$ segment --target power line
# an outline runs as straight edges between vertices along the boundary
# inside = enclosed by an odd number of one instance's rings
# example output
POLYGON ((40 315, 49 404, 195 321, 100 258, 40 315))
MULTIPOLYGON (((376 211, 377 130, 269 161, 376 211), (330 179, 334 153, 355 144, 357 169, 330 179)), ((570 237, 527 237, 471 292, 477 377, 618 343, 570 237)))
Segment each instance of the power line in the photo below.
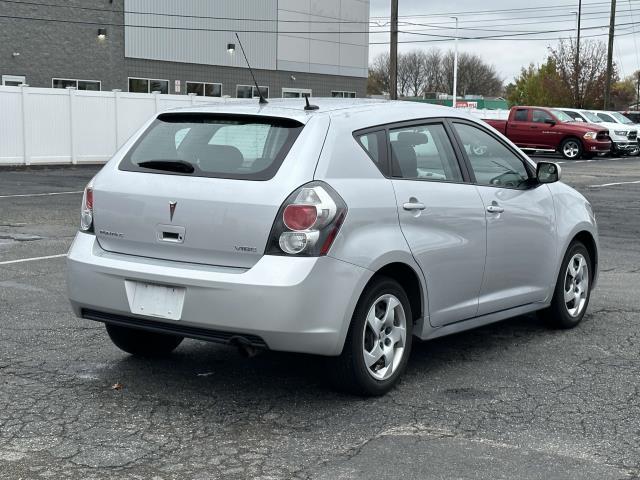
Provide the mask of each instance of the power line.
MULTIPOLYGON (((533 32, 525 32, 506 34, 489 35, 478 37, 467 37, 459 36, 456 38, 467 40, 502 38, 509 39, 514 39, 510 37, 516 37, 554 33, 562 33, 568 31, 565 29, 561 29, 557 30, 548 30, 533 32)), ((436 36, 434 35, 425 33, 408 31, 402 31, 402 33, 423 36, 436 36)), ((596 29, 607 28, 609 25, 597 25, 599 26, 582 27, 582 30, 592 30, 596 29)), ((633 25, 633 23, 620 23, 616 26, 622 26, 633 25)))
MULTIPOLYGON (((12 15, 0 15, 0 18, 19 20, 39 21, 47 23, 56 23, 119 27, 132 28, 138 28, 158 30, 197 31, 217 32, 224 33, 255 33, 274 34, 278 33, 295 34, 325 34, 329 35, 337 33, 348 34, 366 34, 370 32, 364 30, 343 32, 323 31, 288 31, 259 29, 251 30, 225 29, 190 27, 179 27, 148 25, 132 24, 108 22, 95 22, 78 20, 60 19, 54 19, 35 17, 27 17, 12 15)), ((543 30, 532 32, 523 32, 481 36, 459 36, 458 38, 462 40, 479 40, 496 39, 515 40, 519 37, 526 36, 535 36, 543 34, 565 32, 566 28, 559 30, 543 30)), ((456 39, 454 35, 443 35, 403 30, 402 33, 431 37, 445 41, 456 39)), ((584 27, 583 30, 590 30, 602 28, 606 28, 608 25, 596 25, 598 26, 584 27)), ((619 23, 620 27, 635 24, 631 23, 619 23)), ((373 44, 380 44, 386 42, 370 42, 373 44)), ((404 42, 400 43, 415 43, 417 42, 404 42)))
MULTIPOLYGON (((413 18, 424 17, 445 16, 449 17, 454 16, 474 15, 474 16, 500 13, 521 12, 525 13, 525 12, 533 10, 546 10, 544 11, 567 8, 575 8, 574 4, 558 5, 541 5, 534 7, 522 7, 506 9, 496 9, 490 10, 486 9, 480 10, 471 10, 455 12, 446 12, 415 15, 404 15, 398 17, 400 18, 413 18)), ((601 2, 584 3, 583 6, 604 5, 610 5, 606 0, 601 2)), ((381 16, 373 16, 369 18, 382 19, 386 19, 389 17, 381 16)))
POLYGON ((46 7, 55 8, 63 8, 86 11, 110 13, 154 16, 199 19, 227 20, 238 21, 269 22, 287 23, 338 24, 370 24, 375 22, 369 21, 341 20, 336 19, 324 21, 322 20, 304 20, 270 19, 263 19, 236 17, 224 17, 197 15, 177 14, 154 12, 147 12, 118 9, 106 9, 102 8, 51 4, 38 2, 30 2, 22 0, 0 0, 0 2, 14 4, 46 7))
MULTIPOLYGON (((540 31, 530 30, 508 30, 496 29, 491 26, 484 28, 459 27, 459 30, 470 31, 488 32, 513 33, 526 33, 535 34, 540 33, 540 31)), ((437 30, 437 31, 448 30, 454 30, 454 27, 432 25, 433 28, 410 30, 402 30, 407 33, 412 32, 427 32, 437 30)), ((530 22, 526 24, 544 24, 564 22, 564 21, 552 21, 530 22)), ((408 22, 411 26, 416 26, 429 25, 427 24, 420 24, 408 22)), ((608 16, 604 17, 593 18, 589 20, 597 20, 608 19, 608 16)), ((384 32, 369 32, 373 35, 384 32)), ((564 31, 567 29, 563 29, 560 31, 564 31)))
MULTIPOLYGON (((370 25, 374 28, 383 27, 372 20, 368 21, 344 20, 333 19, 329 20, 299 20, 277 19, 261 19, 242 17, 227 17, 150 12, 119 9, 107 9, 94 7, 72 6, 54 4, 21 0, 0 0, 0 2, 22 5, 47 7, 54 8, 64 8, 85 11, 111 13, 120 13, 136 15, 199 19, 264 22, 315 24, 361 24, 370 25)), ((507 9, 488 10, 476 11, 468 11, 465 13, 483 14, 487 14, 499 12, 512 12, 524 14, 531 10, 538 10, 542 8, 546 10, 570 8, 571 5, 551 5, 544 7, 526 7, 507 9)), ((452 13, 435 13, 428 15, 409 15, 401 16, 404 18, 415 18, 448 15, 452 13)), ((565 17, 571 15, 570 13, 560 15, 528 16, 527 19, 536 18, 565 17)), ((466 23, 474 23, 492 21, 489 19, 482 19, 478 20, 467 20, 466 23)), ((592 2, 594 3, 584 4, 593 6, 607 4, 607 2, 592 2)), ((583 15, 589 15, 609 12, 604 12, 598 12, 586 13, 583 15)), ((373 18, 389 18, 387 17, 370 17, 373 18)))
MULTIPOLYGON (((564 18, 571 17, 575 15, 569 12, 565 14, 543 15, 533 16, 529 15, 526 17, 515 17, 511 19, 505 18, 488 19, 466 20, 463 22, 466 24, 475 24, 479 23, 486 24, 489 22, 507 22, 505 23, 491 23, 492 26, 509 25, 513 25, 512 20, 526 20, 528 21, 520 24, 527 24, 529 20, 534 19, 564 18)), ((610 11, 608 10, 601 10, 603 11, 585 12, 581 15, 584 17, 587 16, 607 14, 605 15, 608 20, 610 11)), ((416 23, 416 25, 429 25, 431 24, 416 23)))
MULTIPOLYGON (((490 40, 491 41, 546 41, 561 40, 567 37, 557 36, 559 37, 537 38, 492 38, 476 37, 472 40, 483 41, 490 40)), ((417 44, 426 43, 449 42, 454 40, 454 38, 449 39, 418 40, 406 40, 397 42, 400 44, 417 44)), ((609 35, 607 33, 598 34, 582 36, 582 38, 595 38, 609 35)), ((614 36, 619 37, 633 35, 633 32, 628 32, 621 34, 617 34, 614 36)), ((370 42, 370 45, 382 45, 389 44, 389 42, 370 42)))
MULTIPOLYGON (((504 19, 486 20, 479 20, 475 21, 471 20, 465 21, 465 24, 470 24, 474 25, 478 23, 486 25, 490 28, 496 26, 531 25, 529 24, 548 23, 553 23, 566 22, 567 17, 573 17, 574 13, 566 13, 568 14, 552 15, 530 16, 526 17, 527 21, 514 23, 513 20, 523 20, 524 18, 517 18, 510 20, 504 19), (530 21, 533 19, 545 19, 537 22, 530 21), (551 18, 556 18, 560 20, 548 20, 551 18)), ((599 11, 597 12, 590 12, 581 14, 583 17, 588 15, 591 16, 588 20, 609 19, 609 11, 599 11), (594 14, 599 16, 597 17, 593 17, 594 14)), ((428 26, 446 28, 454 28, 451 26, 449 27, 445 25, 438 24, 403 21, 403 23, 419 26, 428 26)), ((459 29, 476 29, 476 27, 468 27, 460 26, 459 29)))

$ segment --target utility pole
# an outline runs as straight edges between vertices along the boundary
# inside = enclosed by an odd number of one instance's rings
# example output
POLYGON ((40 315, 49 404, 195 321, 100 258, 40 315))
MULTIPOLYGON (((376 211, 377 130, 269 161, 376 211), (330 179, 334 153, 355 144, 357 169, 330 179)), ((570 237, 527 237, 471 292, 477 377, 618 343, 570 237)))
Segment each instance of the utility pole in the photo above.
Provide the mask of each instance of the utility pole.
POLYGON ((609 36, 608 43, 607 62, 606 83, 604 97, 604 109, 606 110, 610 108, 611 85, 613 72, 613 58, 614 35, 615 26, 616 6, 616 0, 611 0, 611 10, 610 17, 609 36))
POLYGON ((455 19, 456 25, 456 34, 455 45, 454 62, 453 81, 452 96, 452 107, 456 109, 457 103, 457 87, 458 65, 458 17, 450 17, 455 19))
POLYGON ((575 71, 575 88, 576 108, 582 108, 582 102, 580 96, 579 81, 580 83, 580 47, 581 25, 581 12, 582 0, 579 0, 579 6, 577 14, 577 35, 576 48, 575 71))
POLYGON ((397 100, 397 65, 398 43, 398 0, 391 0, 391 28, 390 51, 390 100, 397 100))

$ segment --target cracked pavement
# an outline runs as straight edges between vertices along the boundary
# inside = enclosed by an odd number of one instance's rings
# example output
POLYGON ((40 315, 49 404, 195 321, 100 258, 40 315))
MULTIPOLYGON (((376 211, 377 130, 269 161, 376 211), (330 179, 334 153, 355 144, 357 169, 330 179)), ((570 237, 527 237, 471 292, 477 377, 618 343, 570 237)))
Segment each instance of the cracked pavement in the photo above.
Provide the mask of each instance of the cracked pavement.
MULTIPOLYGON (((457 335, 415 344, 407 372, 399 386, 383 398, 363 399, 333 392, 324 380, 324 361, 308 356, 266 352, 250 359, 227 347, 186 340, 170 358, 152 361, 129 357, 111 344, 101 324, 74 318, 65 295, 64 258, 0 265, 0 478, 7 479, 333 479, 371 478, 476 479, 640 479, 640 183, 593 189, 588 185, 640 180, 640 159, 563 163, 564 180, 584 193, 595 206, 601 237, 601 273, 584 322, 572 331, 550 331, 533 316, 520 317, 457 335)), ((77 227, 80 193, 54 196, 0 198, 0 261, 66 253, 77 227)), ((0 195, 81 190, 95 171, 95 167, 0 171, 0 195)))

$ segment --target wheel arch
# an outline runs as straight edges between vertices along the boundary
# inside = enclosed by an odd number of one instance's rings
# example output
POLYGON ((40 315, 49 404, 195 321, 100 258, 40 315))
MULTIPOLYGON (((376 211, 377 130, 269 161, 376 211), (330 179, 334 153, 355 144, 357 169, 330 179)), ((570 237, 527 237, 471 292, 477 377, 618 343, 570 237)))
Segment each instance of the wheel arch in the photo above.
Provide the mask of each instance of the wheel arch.
POLYGON ((425 303, 423 286, 418 273, 408 264, 401 262, 394 262, 385 265, 377 270, 371 278, 361 293, 365 291, 374 279, 381 276, 392 278, 401 285, 408 297, 414 322, 420 321, 425 315, 424 307, 425 303))
POLYGON ((594 288, 598 275, 598 264, 599 266, 598 249, 597 244, 594 237, 591 232, 586 230, 582 230, 575 235, 574 235, 569 244, 570 246, 573 242, 578 241, 585 245, 586 248, 592 261, 593 271, 592 277, 593 279, 593 286, 594 288))
POLYGON ((371 268, 367 269, 370 275, 362 287, 354 293, 354 300, 347 314, 337 347, 338 355, 343 350, 348 331, 353 320, 353 315, 359 302, 366 291, 376 278, 383 276, 396 280, 401 285, 408 297, 414 323, 414 335, 420 336, 427 318, 428 306, 428 300, 426 286, 421 271, 417 265, 412 265, 410 259, 396 258, 392 260, 388 259, 387 263, 381 262, 371 268))

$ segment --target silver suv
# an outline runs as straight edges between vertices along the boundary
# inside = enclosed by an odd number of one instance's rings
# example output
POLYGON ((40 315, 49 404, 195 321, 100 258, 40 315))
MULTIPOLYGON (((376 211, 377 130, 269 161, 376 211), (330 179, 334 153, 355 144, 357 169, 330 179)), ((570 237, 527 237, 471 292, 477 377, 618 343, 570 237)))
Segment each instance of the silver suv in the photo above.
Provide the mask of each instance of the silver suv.
POLYGON ((539 310, 557 328, 577 326, 585 313, 596 278, 598 255, 597 227, 591 206, 579 193, 559 182, 560 168, 552 162, 534 163, 494 129, 456 110, 407 102, 313 99, 319 109, 292 98, 263 105, 247 101, 161 113, 141 129, 90 182, 84 194, 80 230, 68 254, 67 275, 69 298, 78 317, 103 322, 112 341, 127 353, 150 356, 170 353, 186 337, 237 345, 248 350, 264 348, 332 357, 331 375, 340 386, 360 394, 375 395, 389 391, 406 367, 414 336, 426 340, 539 310))

